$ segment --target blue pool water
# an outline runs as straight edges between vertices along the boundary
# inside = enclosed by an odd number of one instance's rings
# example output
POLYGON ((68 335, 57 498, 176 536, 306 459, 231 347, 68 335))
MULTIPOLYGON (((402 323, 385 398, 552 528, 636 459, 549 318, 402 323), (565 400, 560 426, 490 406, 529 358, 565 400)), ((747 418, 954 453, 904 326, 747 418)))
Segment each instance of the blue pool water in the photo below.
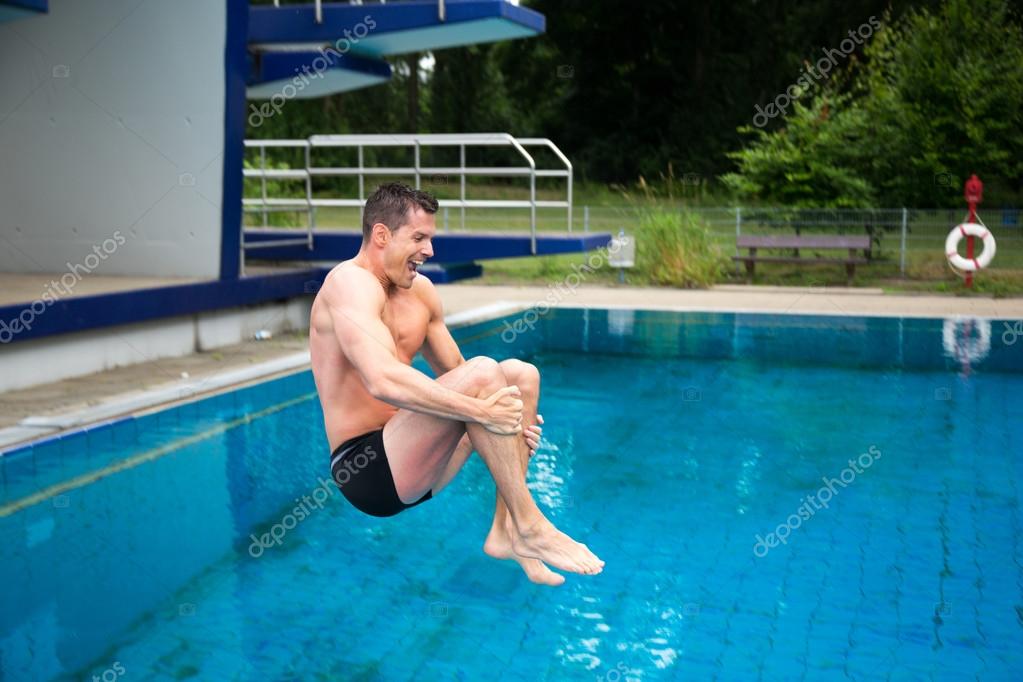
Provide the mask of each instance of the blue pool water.
POLYGON ((939 320, 560 310, 518 336, 501 319, 456 330, 464 354, 528 358, 543 372, 544 444, 531 466, 530 485, 541 507, 559 526, 590 545, 608 564, 600 577, 574 577, 556 590, 531 585, 513 564, 494 562, 479 551, 492 514, 494 488, 478 458, 436 499, 390 520, 357 514, 327 482, 327 455, 311 375, 300 374, 17 451, 1 457, 0 540, 0 678, 11 679, 498 680, 1017 680, 1023 678, 1023 421, 1023 344, 1003 334, 1003 322, 948 325, 939 320), (253 544, 276 525, 280 543, 253 544))

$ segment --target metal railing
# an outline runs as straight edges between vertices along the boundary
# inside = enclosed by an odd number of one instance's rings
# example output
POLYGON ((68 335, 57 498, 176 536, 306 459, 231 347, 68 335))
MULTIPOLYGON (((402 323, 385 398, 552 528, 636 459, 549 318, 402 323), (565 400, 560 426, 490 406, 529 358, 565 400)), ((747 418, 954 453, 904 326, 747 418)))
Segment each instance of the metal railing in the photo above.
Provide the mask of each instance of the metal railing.
MULTIPOLYGON (((582 205, 580 212, 583 232, 616 232, 623 227, 627 234, 642 238, 642 223, 649 210, 677 211, 705 227, 722 249, 732 253, 741 235, 809 234, 869 234, 872 238, 871 266, 893 275, 914 278, 914 268, 925 276, 934 272, 922 268, 928 263, 937 263, 939 272, 944 267, 944 243, 949 230, 966 219, 966 208, 934 209, 885 208, 856 209, 826 208, 727 207, 674 204, 665 202, 649 208, 635 205, 601 206, 582 205)), ((1020 209, 982 206, 977 213, 998 241, 997 254, 989 270, 1023 270, 1023 216, 1020 209)))
MULTIPOLYGON (((311 249, 317 208, 336 207, 362 207, 366 199, 366 178, 402 176, 413 178, 415 187, 420 190, 424 178, 457 177, 459 182, 459 198, 441 198, 438 203, 444 212, 446 226, 447 208, 457 208, 461 215, 461 229, 466 230, 466 209, 528 209, 532 253, 536 254, 537 209, 565 209, 567 230, 572 230, 572 164, 553 142, 545 138, 517 138, 505 133, 474 134, 338 135, 317 135, 304 140, 246 140, 246 147, 259 149, 258 167, 244 169, 244 177, 260 180, 261 196, 243 198, 245 212, 262 214, 265 227, 269 211, 306 212, 308 241, 311 249), (469 177, 526 178, 529 182, 529 199, 473 199, 468 196, 467 181, 469 177), (466 161, 466 150, 471 147, 493 147, 511 149, 524 164, 512 166, 469 166, 466 161), (315 179, 331 177, 356 178, 358 190, 355 197, 318 197, 314 191, 315 179), (376 148, 404 148, 412 151, 412 165, 390 166, 366 165, 366 150, 376 148), (275 168, 267 166, 267 150, 296 149, 304 149, 304 168, 275 168), (564 200, 541 200, 537 198, 537 178, 565 178, 566 192, 564 200), (270 197, 267 190, 267 180, 305 181, 305 197, 270 197), (317 165, 316 152, 329 149, 355 149, 356 165, 317 165), (458 148, 458 165, 423 165, 422 159, 423 148, 458 148), (540 169, 526 147, 546 147, 564 167, 540 169)), ((243 245, 243 249, 283 245, 282 241, 243 245)))
POLYGON ((261 214, 263 226, 268 227, 269 214, 273 212, 304 213, 306 217, 306 228, 304 237, 287 238, 247 243, 245 239, 243 227, 240 242, 241 255, 240 262, 242 275, 244 272, 246 251, 251 249, 270 248, 281 246, 304 245, 311 250, 313 245, 314 214, 311 206, 312 190, 311 177, 307 169, 275 168, 267 168, 266 151, 268 147, 279 148, 303 149, 307 167, 310 154, 308 141, 300 140, 244 140, 245 148, 259 149, 260 169, 245 168, 242 176, 246 178, 257 178, 260 183, 260 199, 243 198, 243 212, 261 214), (305 190, 305 199, 271 197, 268 196, 267 180, 304 180, 305 190))
MULTIPOLYGON (((322 0, 314 0, 315 18, 317 24, 323 24, 322 0)), ((438 17, 441 22, 446 21, 446 13, 445 0, 438 0, 438 17)), ((274 6, 278 8, 281 7, 280 0, 273 0, 274 6)), ((387 0, 380 0, 380 4, 385 4, 387 0)), ((353 2, 353 4, 362 4, 361 0, 358 2, 353 2)))
MULTIPOLYGON (((323 24, 322 0, 314 0, 315 18, 317 24, 323 24)), ((274 0, 274 6, 278 8, 280 7, 280 0, 274 0)))

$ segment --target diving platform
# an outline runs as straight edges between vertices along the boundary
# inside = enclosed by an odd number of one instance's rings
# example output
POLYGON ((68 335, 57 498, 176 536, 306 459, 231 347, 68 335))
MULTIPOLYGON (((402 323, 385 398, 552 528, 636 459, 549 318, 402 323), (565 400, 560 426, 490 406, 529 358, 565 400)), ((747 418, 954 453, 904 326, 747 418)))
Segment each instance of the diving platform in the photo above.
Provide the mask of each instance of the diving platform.
POLYGON ((545 32, 545 17, 536 11, 502 0, 401 0, 393 2, 369 5, 344 2, 313 2, 302 5, 274 6, 252 6, 249 11, 249 49, 260 51, 316 50, 321 47, 339 43, 353 54, 377 58, 535 36, 545 32))
MULTIPOLYGON (((432 239, 435 255, 419 270, 435 283, 441 284, 482 276, 482 266, 475 262, 481 260, 584 252, 606 247, 611 239, 610 233, 574 233, 536 234, 534 250, 533 236, 526 234, 504 233, 437 233, 432 239)), ((309 262, 338 262, 352 258, 358 253, 362 240, 361 231, 318 230, 313 233, 313 246, 297 243, 294 239, 295 229, 245 229, 245 242, 250 248, 261 246, 254 257, 262 261, 309 262)))
POLYGON ((252 62, 247 91, 248 99, 319 97, 385 82, 391 77, 391 69, 384 58, 476 44, 537 36, 545 31, 545 18, 541 13, 502 0, 407 0, 372 5, 319 1, 301 5, 274 6, 264 5, 250 7, 248 41, 252 62))

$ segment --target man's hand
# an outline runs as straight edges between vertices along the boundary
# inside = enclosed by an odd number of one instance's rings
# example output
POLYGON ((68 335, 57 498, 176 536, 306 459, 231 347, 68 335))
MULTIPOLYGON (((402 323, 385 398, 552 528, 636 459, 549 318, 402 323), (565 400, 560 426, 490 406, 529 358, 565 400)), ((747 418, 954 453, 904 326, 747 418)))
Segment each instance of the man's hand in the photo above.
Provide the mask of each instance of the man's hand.
POLYGON ((540 443, 540 439, 542 434, 542 430, 541 426, 544 422, 542 415, 537 414, 537 424, 532 425, 523 430, 523 435, 529 448, 529 456, 532 457, 535 455, 540 443))
POLYGON ((523 405, 519 388, 514 385, 500 389, 484 400, 484 417, 480 422, 487 430, 500 435, 508 435, 520 433, 522 429, 522 411, 523 405))

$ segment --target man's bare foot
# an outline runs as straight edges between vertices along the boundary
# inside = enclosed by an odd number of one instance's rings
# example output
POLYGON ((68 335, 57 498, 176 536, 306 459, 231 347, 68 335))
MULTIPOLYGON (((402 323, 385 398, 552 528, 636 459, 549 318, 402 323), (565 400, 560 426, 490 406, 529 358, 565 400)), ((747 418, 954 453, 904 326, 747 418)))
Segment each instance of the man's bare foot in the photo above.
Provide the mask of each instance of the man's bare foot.
POLYGON ((538 559, 519 556, 514 552, 509 529, 500 529, 493 527, 488 535, 484 545, 484 552, 495 559, 512 559, 517 562, 526 574, 529 580, 535 583, 551 586, 559 586, 565 582, 565 577, 552 571, 538 559))
POLYGON ((538 559, 562 570, 589 575, 600 573, 605 564, 584 545, 575 541, 570 537, 553 526, 547 519, 543 518, 524 530, 517 533, 513 536, 512 548, 515 553, 523 557, 530 557, 538 559))

